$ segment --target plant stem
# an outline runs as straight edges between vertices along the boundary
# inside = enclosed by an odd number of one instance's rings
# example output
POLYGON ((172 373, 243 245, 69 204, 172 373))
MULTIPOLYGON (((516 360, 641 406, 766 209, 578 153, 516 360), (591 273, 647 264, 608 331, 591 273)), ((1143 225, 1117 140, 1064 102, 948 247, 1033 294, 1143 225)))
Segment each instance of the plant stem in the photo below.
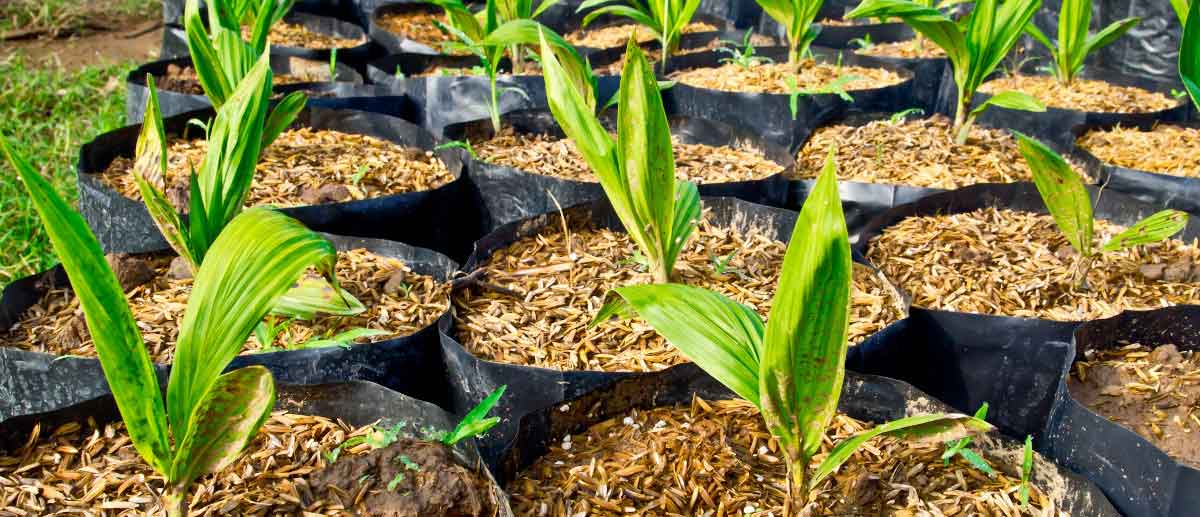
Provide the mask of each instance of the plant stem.
POLYGON ((523 75, 525 71, 525 59, 522 53, 520 45, 512 45, 509 51, 511 56, 512 66, 512 72, 514 76, 523 75))
POLYGON ((787 491, 784 509, 784 517, 793 517, 801 514, 807 504, 808 493, 806 485, 806 477, 807 461, 803 460, 794 460, 788 459, 788 466, 787 491))
POLYGON ((165 507, 168 517, 183 517, 187 515, 186 502, 187 486, 179 484, 168 485, 164 492, 163 497, 165 507))
POLYGON ((489 110, 494 133, 499 135, 500 129, 500 108, 498 102, 499 96, 497 86, 497 72, 494 66, 489 69, 489 77, 491 100, 489 110))
POLYGON ((1077 289, 1085 291, 1091 290, 1087 280, 1088 273, 1095 259, 1095 254, 1082 257, 1078 263, 1074 274, 1073 283, 1077 289))
POLYGON ((654 281, 657 284, 665 284, 670 282, 671 271, 663 261, 652 261, 651 267, 654 281))
POLYGON ((960 96, 957 106, 953 128, 953 130, 956 134, 955 143, 961 145, 965 143, 969 135, 970 127, 973 123, 973 119, 967 116, 967 110, 969 107, 970 97, 960 96))

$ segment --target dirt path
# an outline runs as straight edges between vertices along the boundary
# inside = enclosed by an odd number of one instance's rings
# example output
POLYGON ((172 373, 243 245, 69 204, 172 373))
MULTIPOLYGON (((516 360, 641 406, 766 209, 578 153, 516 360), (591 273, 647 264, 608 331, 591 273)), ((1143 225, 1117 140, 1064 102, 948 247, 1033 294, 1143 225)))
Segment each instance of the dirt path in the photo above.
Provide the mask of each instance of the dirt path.
POLYGON ((0 59, 4 59, 16 53, 20 53, 36 62, 59 66, 70 71, 84 66, 132 60, 142 62, 157 59, 161 43, 163 30, 160 21, 155 19, 129 23, 119 30, 91 32, 85 35, 76 35, 60 38, 37 38, 0 41, 0 59))

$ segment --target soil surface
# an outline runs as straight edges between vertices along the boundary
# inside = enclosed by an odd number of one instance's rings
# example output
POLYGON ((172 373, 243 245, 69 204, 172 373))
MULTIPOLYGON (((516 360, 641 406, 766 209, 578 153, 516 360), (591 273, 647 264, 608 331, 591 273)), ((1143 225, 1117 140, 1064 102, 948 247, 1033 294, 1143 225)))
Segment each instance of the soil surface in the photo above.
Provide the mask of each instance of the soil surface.
MULTIPOLYGON (((0 456, 0 492, 5 500, 6 514, 47 515, 56 513, 102 515, 167 515, 159 503, 165 480, 142 460, 134 448, 122 423, 97 425, 93 422, 67 424, 58 428, 35 430, 25 447, 0 456)), ((319 487, 304 478, 327 465, 326 455, 349 437, 367 433, 371 428, 353 429, 343 424, 322 417, 276 412, 266 422, 244 454, 219 474, 203 476, 196 481, 189 494, 192 515, 301 515, 348 515, 332 499, 319 496, 319 487)), ((343 451, 343 460, 359 451, 343 451)))
MULTIPOLYGON (((156 87, 162 90, 193 95, 204 95, 204 91, 194 68, 190 66, 182 67, 170 64, 164 75, 155 77, 156 87)), ((318 67, 309 67, 298 74, 273 74, 271 83, 275 86, 311 82, 328 82, 330 78, 328 68, 324 66, 318 67)))
POLYGON ((1076 363, 1069 379, 1069 393, 1079 402, 1102 416, 1134 431, 1174 458, 1194 468, 1200 468, 1200 358, 1191 351, 1180 352, 1174 345, 1163 345, 1152 348, 1135 343, 1108 350, 1089 350, 1087 359, 1076 363))
POLYGON ((367 453, 339 459, 331 465, 308 476, 308 485, 319 488, 324 496, 346 508, 353 508, 356 515, 363 517, 425 517, 430 516, 463 517, 496 515, 497 510, 489 480, 475 471, 461 465, 455 458, 451 449, 441 443, 402 438, 388 446, 367 453))
MULTIPOLYGON (((591 227, 586 221, 570 217, 568 237, 558 224, 497 251, 483 267, 488 285, 455 292, 457 338, 469 351, 482 358, 507 363, 567 370, 656 371, 689 361, 642 320, 612 320, 588 328, 609 290, 618 286, 651 283, 651 276, 639 262, 635 246, 626 234, 591 227)), ((742 233, 702 221, 675 265, 676 282, 707 288, 756 309, 764 317, 768 314, 787 246, 758 231, 742 233), (726 262, 723 274, 717 270, 719 262, 726 262)), ((856 265, 851 303, 850 338, 854 344, 904 316, 906 311, 898 293, 871 269, 856 265)))
POLYGON ((0 41, 0 58, 20 53, 36 62, 55 65, 70 70, 102 63, 115 63, 127 61, 149 61, 157 59, 161 45, 163 28, 159 20, 134 20, 114 25, 110 30, 92 30, 74 33, 60 33, 57 38, 35 37, 0 41))
MULTIPOLYGON (((270 315, 266 320, 282 327, 272 343, 262 344, 253 334, 247 341, 243 354, 301 347, 310 340, 330 337, 353 329, 366 328, 386 331, 383 335, 358 338, 354 343, 376 342, 413 333, 433 323, 449 307, 449 285, 411 271, 402 261, 361 250, 339 252, 336 273, 341 286, 366 306, 366 312, 353 316, 320 315, 312 321, 285 321, 270 315)), ((122 256, 110 256, 110 263, 122 284, 152 360, 159 363, 171 362, 192 285, 191 275, 185 263, 166 256, 122 256)), ((51 291, 11 329, 0 329, 0 346, 60 355, 97 356, 77 298, 67 288, 51 291)))
POLYGON ((1200 177, 1200 128, 1192 128, 1167 124, 1159 124, 1149 131, 1143 131, 1137 128, 1116 127, 1109 130, 1096 130, 1090 131, 1077 140, 1078 145, 1106 163, 1132 169, 1184 177, 1200 177))
MULTIPOLYGON (((766 428, 757 409, 744 400, 708 401, 694 399, 691 405, 665 406, 604 421, 578 434, 566 436, 507 486, 515 514, 565 517, 578 515, 613 516, 739 515, 759 517, 783 515, 786 472, 781 451, 766 428)), ((940 457, 946 446, 940 443, 918 443, 880 436, 869 441, 812 494, 819 507, 812 515, 1006 515, 1062 515, 1051 496, 1053 480, 1032 482, 1029 511, 1021 512, 1018 496, 1020 460, 1019 451, 1005 451, 986 437, 977 438, 972 446, 998 473, 991 478, 957 456, 946 465, 940 457)), ((871 427, 867 424, 839 413, 827 431, 816 459, 823 459, 834 444, 871 427)), ((1034 475, 1054 471, 1040 459, 1034 475)))
MULTIPOLYGON (((933 309, 1065 321, 1083 321, 1110 317, 1126 310, 1146 310, 1159 307, 1200 302, 1200 247, 1175 239, 1099 255, 1088 272, 1086 289, 1078 287, 1074 280, 1080 260, 1049 215, 992 208, 957 214, 908 218, 892 226, 870 242, 867 257, 912 298, 914 305, 933 309)), ((1123 228, 1099 219, 1095 224, 1096 249, 1123 228)))
POLYGON ((1137 113, 1159 111, 1177 106, 1180 102, 1160 93, 1148 91, 1140 88, 1120 86, 1097 80, 1077 78, 1069 85, 1064 85, 1052 76, 1040 75, 1022 75, 1018 74, 999 78, 984 83, 979 89, 980 93, 993 94, 1008 90, 1020 91, 1033 96, 1047 106, 1089 112, 1128 113, 1137 113))
POLYGON ((818 128, 798 153, 795 177, 801 179, 815 179, 823 167, 831 147, 835 148, 839 179, 858 182, 896 184, 946 189, 954 189, 978 183, 1007 183, 1032 180, 1032 176, 1016 144, 1015 138, 1007 131, 974 125, 967 142, 961 145, 955 143, 950 120, 941 114, 926 118, 910 118, 898 123, 885 119, 859 125, 839 124, 818 128))
POLYGON ((913 59, 924 58, 922 59, 942 58, 946 56, 945 52, 939 46, 928 40, 919 41, 914 39, 899 42, 881 43, 876 43, 867 48, 857 50, 856 53, 869 56, 913 59))
POLYGON ((766 63, 745 67, 730 62, 714 68, 699 68, 680 71, 670 74, 669 78, 694 87, 732 92, 786 94, 792 91, 784 77, 791 76, 796 78, 796 87, 801 90, 818 89, 829 85, 840 78, 851 77, 855 78, 841 86, 847 91, 874 89, 901 83, 906 79, 887 69, 852 66, 841 66, 807 61, 801 63, 799 72, 786 63, 766 63))
MULTIPOLYGON (((594 183, 599 181, 570 139, 560 139, 546 135, 517 133, 506 127, 499 135, 485 141, 472 144, 480 159, 488 163, 512 167, 523 171, 570 180, 594 183)), ((672 139, 677 179, 699 183, 720 183, 763 179, 782 171, 783 167, 753 152, 724 146, 719 147, 700 144, 685 144, 672 139)))
MULTIPOLYGON (((343 38, 310 30, 301 24, 292 24, 281 21, 273 25, 268 36, 268 42, 273 46, 283 46, 319 50, 337 48, 352 48, 367 42, 367 38, 364 36, 358 39, 343 38)), ((250 27, 243 27, 243 36, 249 38, 250 27)))
MULTIPOLYGON (((454 178, 442 160, 434 152, 399 145, 376 137, 330 130, 299 129, 286 130, 262 154, 246 202, 248 206, 270 204, 284 207, 323 204, 360 200, 410 192, 428 191, 452 182, 454 178)), ((169 201, 181 212, 188 208, 188 178, 192 168, 199 170, 207 152, 207 142, 203 140, 187 140, 171 138, 168 150, 168 168, 165 190, 169 201)), ((138 200, 142 199, 133 174, 133 161, 128 158, 116 158, 98 179, 127 198, 138 200)))
MULTIPOLYGON (((583 29, 568 33, 563 36, 568 42, 577 47, 585 47, 597 49, 602 49, 625 46, 636 32, 638 43, 645 43, 657 40, 648 28, 634 23, 621 23, 583 29)), ((691 22, 682 29, 682 34, 705 32, 714 32, 719 30, 716 26, 703 22, 691 22)))

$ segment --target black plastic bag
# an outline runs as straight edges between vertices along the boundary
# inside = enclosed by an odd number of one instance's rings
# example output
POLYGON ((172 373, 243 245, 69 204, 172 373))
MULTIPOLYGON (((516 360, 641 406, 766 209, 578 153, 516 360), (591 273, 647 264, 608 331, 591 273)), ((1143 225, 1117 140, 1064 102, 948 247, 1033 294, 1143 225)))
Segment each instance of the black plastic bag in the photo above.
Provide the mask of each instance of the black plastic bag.
MULTIPOLYGON (((1103 176, 1102 182, 1108 188, 1146 202, 1158 204, 1196 214, 1200 214, 1200 178, 1187 177, 1134 169, 1106 163, 1087 150, 1074 144, 1075 140, 1093 130, 1109 130, 1117 124, 1087 124, 1075 127, 1070 134, 1074 148, 1073 157, 1092 168, 1098 169, 1103 176)), ((1157 124, 1153 122, 1122 123, 1122 127, 1134 127, 1144 130, 1150 130, 1157 124)), ((1198 123, 1177 123, 1171 125, 1180 125, 1192 128, 1200 127, 1198 123)))

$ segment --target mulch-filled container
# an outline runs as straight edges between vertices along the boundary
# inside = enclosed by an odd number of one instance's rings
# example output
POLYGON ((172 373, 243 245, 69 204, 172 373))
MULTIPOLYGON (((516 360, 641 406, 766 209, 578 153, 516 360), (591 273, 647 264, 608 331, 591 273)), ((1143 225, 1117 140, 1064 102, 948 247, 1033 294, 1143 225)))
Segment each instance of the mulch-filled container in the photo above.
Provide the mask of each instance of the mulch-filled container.
POLYGON ((1088 477, 1106 492, 1114 505, 1127 515, 1180 516, 1193 515, 1200 502, 1200 455, 1197 404, 1200 400, 1200 356, 1195 353, 1200 344, 1196 329, 1200 319, 1200 308, 1179 306, 1144 312, 1127 312, 1112 318, 1085 323, 1074 332, 1075 362, 1059 383, 1058 396, 1049 431, 1052 445, 1049 454, 1064 465, 1088 477))
POLYGON ((829 116, 849 107, 865 111, 897 111, 909 107, 913 94, 912 74, 909 70, 850 52, 814 48, 816 60, 801 63, 806 73, 798 79, 797 88, 804 90, 828 86, 840 77, 857 76, 855 80, 841 85, 854 100, 848 102, 832 92, 798 96, 795 117, 791 109, 790 87, 783 78, 794 73, 787 68, 785 47, 758 48, 756 54, 774 59, 775 63, 758 64, 745 69, 735 64, 721 64, 725 54, 713 51, 681 55, 669 62, 667 78, 677 82, 664 97, 664 102, 678 113, 721 122, 736 126, 756 128, 760 135, 780 145, 792 146, 804 128, 814 127, 829 116))
MULTIPOLYGON (((387 515, 453 515, 512 516, 506 496, 497 485, 469 439, 449 448, 436 439, 436 433, 452 430, 458 420, 433 405, 368 382, 309 385, 279 384, 275 409, 242 455, 221 472, 198 478, 186 499, 190 511, 205 514, 262 514, 339 513, 349 509, 387 515), (396 431, 391 444, 377 449, 372 444, 344 445, 349 438, 396 431)), ((0 467, 7 512, 31 514, 71 513, 165 515, 161 499, 165 481, 135 451, 112 397, 95 398, 51 412, 5 420, 0 426, 3 454, 0 467)))
MULTIPOLYGON (((459 258, 466 255, 476 234, 479 217, 456 152, 433 151, 438 141, 428 132, 404 120, 375 113, 310 107, 303 110, 295 123, 270 147, 264 150, 247 202, 274 204, 315 230, 348 235, 389 239, 428 248, 459 258), (422 221, 414 224, 396 224, 400 221, 422 221)), ((102 135, 83 147, 78 168, 81 211, 107 252, 143 252, 167 247, 129 180, 129 170, 140 126, 130 126, 102 135)), ((198 167, 203 157, 203 133, 187 121, 212 117, 212 109, 166 118, 165 126, 179 171, 186 171, 187 158, 198 167)), ((182 208, 187 189, 168 189, 166 195, 182 208)))
POLYGON ((950 63, 941 48, 927 40, 914 38, 888 43, 876 43, 856 49, 856 53, 878 59, 882 62, 909 69, 913 75, 914 102, 908 107, 921 109, 927 113, 933 113, 937 107, 937 101, 942 82, 950 63))
MULTIPOLYGON (((588 327, 610 288, 652 281, 638 262, 638 253, 604 200, 505 224, 479 241, 463 269, 467 275, 456 282, 453 313, 443 321, 443 343, 448 367, 468 400, 509 383, 515 406, 500 409, 509 420, 497 427, 492 436, 500 441, 511 439, 512 426, 523 413, 557 402, 631 373, 660 371, 689 361, 650 328, 632 321, 611 321, 588 327)), ((703 200, 705 215, 675 265, 676 282, 712 289, 765 313, 773 293, 796 213, 726 198, 707 198, 703 200)), ((854 344, 905 316, 905 301, 874 269, 859 263, 854 270, 850 339, 854 344)), ((483 445, 487 459, 503 444, 489 440, 483 445)))
MULTIPOLYGON (((560 34, 582 54, 589 55, 594 52, 625 47, 628 41, 636 32, 639 44, 658 46, 658 41, 648 29, 627 18, 608 15, 599 16, 584 29, 580 26, 586 13, 576 13, 572 11, 556 19, 546 19, 540 20, 550 28, 560 34)), ((714 45, 731 27, 727 20, 718 16, 697 12, 682 30, 679 43, 679 50, 684 51, 714 45)))
MULTIPOLYGON (((1084 282, 1076 269, 1080 260, 1047 212, 1035 186, 1029 182, 1000 185, 982 184, 934 195, 887 211, 870 221, 855 246, 896 285, 912 296, 912 305, 941 310, 1065 321, 1085 321, 1113 316, 1125 310, 1137 310, 1200 302, 1200 269, 1192 265, 1200 260, 1200 249, 1193 242, 1200 234, 1200 222, 1192 218, 1181 233, 1163 242, 1099 254, 1092 261, 1084 282)), ((1094 205, 1096 242, 1105 242, 1108 237, 1163 208, 1113 192, 1087 186, 1094 205)))
MULTIPOLYGON (((326 235, 339 250, 337 273, 342 286, 368 308, 364 313, 350 317, 321 316, 308 322, 289 322, 268 316, 277 333, 269 347, 255 337, 231 364, 231 368, 258 364, 269 368, 280 382, 300 384, 327 383, 353 379, 373 381, 445 407, 450 407, 434 323, 449 309, 449 282, 458 265, 440 253, 395 242, 326 235), (304 348, 300 345, 358 328, 376 329, 381 332, 337 345, 304 348)), ((0 400, 0 419, 51 411, 109 392, 76 299, 60 266, 12 283, 3 291, 0 313, 0 383, 6 387, 0 400)), ((151 357, 163 375, 172 359, 176 338, 191 289, 190 271, 169 252, 114 256, 109 259, 121 281, 151 357)))
MULTIPOLYGON (((205 95, 192 66, 190 56, 146 63, 131 71, 126 78, 126 120, 131 123, 140 122, 143 118, 148 91, 146 75, 154 76, 161 111, 164 117, 209 107, 211 104, 205 95)), ((328 62, 319 62, 291 56, 272 54, 270 60, 275 91, 279 94, 302 91, 315 98, 325 97, 343 92, 342 87, 349 85, 362 85, 364 77, 345 63, 336 63, 332 78, 328 62)))
MULTIPOLYGON (((356 5, 375 0, 296 0, 292 8, 298 11, 352 21, 356 19, 353 15, 356 5)), ((175 25, 182 26, 185 13, 187 0, 163 0, 163 24, 168 25, 175 25)), ((202 11, 206 6, 206 1, 200 0, 200 4, 202 11)))
MULTIPOLYGON (((689 365, 641 378, 620 380, 610 386, 523 417, 515 442, 506 452, 496 477, 507 487, 515 513, 566 517, 584 511, 594 515, 701 515, 719 511, 754 516, 781 515, 786 482, 784 466, 756 408, 738 399, 698 369, 689 365)), ((958 458, 944 466, 941 456, 944 444, 920 445, 889 438, 872 440, 869 453, 856 454, 812 495, 822 506, 815 513, 842 515, 900 515, 934 508, 946 513, 974 504, 1019 514, 1015 487, 1019 482, 1021 446, 1017 440, 996 434, 977 438, 972 445, 999 473, 991 479, 958 458), (954 495, 944 493, 952 485, 954 495)), ((947 406, 907 384, 887 378, 847 373, 837 415, 826 436, 842 440, 866 426, 912 415, 949 411, 947 406)), ((1095 486, 1038 455, 1031 478, 1033 511, 1082 516, 1119 516, 1095 486)))
MULTIPOLYGON (((468 162, 471 182, 479 191, 487 216, 489 229, 540 214, 603 198, 604 192, 593 172, 560 128, 548 109, 507 112, 502 119, 504 126, 497 136, 488 118, 449 126, 445 129, 445 138, 469 142, 476 157, 472 158, 464 152, 463 159, 468 162)), ((697 183, 701 196, 732 197, 768 205, 780 205, 786 197, 784 175, 795 163, 786 149, 764 141, 749 130, 707 120, 669 114, 669 122, 674 140, 676 174, 697 183)), ((611 131, 616 132, 615 110, 607 110, 601 117, 601 123, 611 131)))
POLYGON ((1098 168, 1107 179, 1107 187, 1145 201, 1158 203, 1192 213, 1200 213, 1200 137, 1200 124, 1193 122, 1160 123, 1140 122, 1117 124, 1084 124, 1073 129, 1076 159, 1098 168))

